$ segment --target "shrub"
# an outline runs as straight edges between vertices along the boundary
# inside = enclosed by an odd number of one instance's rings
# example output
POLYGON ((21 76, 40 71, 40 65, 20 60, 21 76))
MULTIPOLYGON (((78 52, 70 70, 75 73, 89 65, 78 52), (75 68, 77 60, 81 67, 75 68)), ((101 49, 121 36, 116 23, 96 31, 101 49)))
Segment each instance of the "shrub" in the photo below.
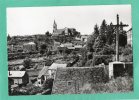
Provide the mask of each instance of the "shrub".
POLYGON ((23 66, 28 69, 29 68, 30 68, 32 62, 30 58, 26 57, 23 62, 23 66))
POLYGON ((129 77, 125 76, 127 77, 119 77, 115 79, 110 80, 108 83, 103 83, 89 84, 89 83, 84 85, 82 89, 81 88, 81 93, 104 93, 108 92, 106 93, 121 92, 128 92, 133 91, 133 78, 129 77))

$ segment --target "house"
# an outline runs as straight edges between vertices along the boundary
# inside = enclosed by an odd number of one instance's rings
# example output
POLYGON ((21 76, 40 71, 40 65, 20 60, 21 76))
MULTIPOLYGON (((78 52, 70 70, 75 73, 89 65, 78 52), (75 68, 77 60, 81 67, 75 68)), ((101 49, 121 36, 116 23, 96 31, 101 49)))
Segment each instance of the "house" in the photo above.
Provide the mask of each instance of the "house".
POLYGON ((43 82, 48 78, 48 70, 49 66, 44 66, 41 71, 40 71, 37 79, 38 83, 38 86, 42 86, 43 82))
POLYGON ((29 77, 27 73, 25 72, 27 71, 8 71, 8 78, 9 80, 13 80, 12 84, 10 85, 18 85, 22 84, 26 85, 29 81, 29 77))
POLYGON ((81 45, 76 45, 74 46, 76 51, 78 51, 82 49, 84 47, 81 45))
POLYGON ((65 52, 67 49, 67 47, 58 47, 58 51, 56 51, 60 54, 65 54, 65 52))
POLYGON ((88 36, 89 35, 82 35, 81 37, 81 41, 86 42, 87 42, 88 36))
POLYGON ((127 44, 132 46, 132 28, 130 28, 127 32, 127 44))
POLYGON ((59 46, 61 47, 58 47, 58 52, 61 54, 65 54, 65 53, 69 48, 69 50, 73 50, 74 48, 73 49, 73 44, 71 43, 64 43, 59 46))
POLYGON ((13 53, 22 52, 23 50, 23 46, 21 45, 8 45, 8 53, 13 53))
POLYGON ((66 64, 62 64, 54 63, 50 66, 44 66, 41 71, 40 71, 37 79, 38 83, 37 85, 39 86, 43 86, 42 85, 44 82, 45 81, 50 78, 54 78, 56 70, 57 70, 57 68, 61 67, 65 67, 68 65, 66 64))
POLYGON ((25 70, 25 67, 22 65, 21 64, 18 68, 18 70, 23 71, 25 70))
POLYGON ((53 51, 57 51, 58 49, 59 46, 60 48, 60 42, 58 42, 54 41, 53 50, 53 51))
POLYGON ((31 52, 36 51, 36 44, 33 42, 27 42, 29 43, 25 43, 24 42, 23 47, 24 50, 22 51, 27 52, 31 52))
POLYGON ((73 44, 71 43, 64 43, 59 46, 61 47, 73 47, 73 44))
POLYGON ((106 82, 108 81, 108 77, 105 73, 105 68, 100 66, 101 67, 71 67, 57 68, 56 75, 54 79, 52 91, 52 94, 76 94, 81 93, 82 89, 84 86, 85 85, 89 83, 89 84, 93 84, 106 82))
POLYGON ((67 47, 67 49, 73 51, 71 50, 75 50, 75 47, 67 47))
POLYGON ((48 73, 51 78, 54 78, 55 76, 55 75, 57 68, 66 68, 67 64, 65 64, 53 63, 48 69, 48 73))
POLYGON ((83 47, 82 45, 75 45, 72 47, 67 47, 68 50, 73 51, 79 52, 83 47))
POLYGON ((82 41, 75 40, 71 41, 74 45, 84 45, 86 44, 82 41))

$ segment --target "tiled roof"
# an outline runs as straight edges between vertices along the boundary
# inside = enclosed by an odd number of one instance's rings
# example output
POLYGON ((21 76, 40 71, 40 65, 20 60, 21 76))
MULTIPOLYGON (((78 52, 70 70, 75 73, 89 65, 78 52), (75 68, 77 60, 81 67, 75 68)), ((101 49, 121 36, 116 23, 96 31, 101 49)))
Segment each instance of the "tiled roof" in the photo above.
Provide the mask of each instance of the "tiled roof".
POLYGON ((49 66, 44 66, 40 72, 39 73, 38 78, 41 78, 42 75, 46 75, 47 73, 47 69, 48 71, 49 66))
POLYGON ((124 62, 114 61, 115 62, 110 62, 110 64, 124 64, 124 62))
POLYGON ((34 42, 31 42, 27 43, 22 44, 24 45, 35 45, 35 43, 34 42))
POLYGON ((66 64, 53 63, 48 69, 53 69, 62 68, 60 67, 64 68, 68 65, 66 64))
POLYGON ((74 45, 71 43, 63 43, 65 44, 61 44, 60 47, 72 47, 74 45))
POLYGON ((8 77, 23 77, 25 75, 25 71, 8 71, 8 77))

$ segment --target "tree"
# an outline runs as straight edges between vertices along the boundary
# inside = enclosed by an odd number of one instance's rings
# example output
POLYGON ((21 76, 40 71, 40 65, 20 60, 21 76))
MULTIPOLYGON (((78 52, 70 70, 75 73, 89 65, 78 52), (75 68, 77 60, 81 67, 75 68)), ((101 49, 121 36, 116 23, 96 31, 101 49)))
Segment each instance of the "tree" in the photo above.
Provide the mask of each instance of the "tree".
POLYGON ((11 38, 9 34, 8 33, 7 40, 10 41, 11 39, 11 38))
POLYGON ((87 49, 91 52, 93 52, 94 51, 93 46, 95 41, 99 34, 99 29, 97 23, 94 28, 94 32, 93 33, 89 38, 87 42, 87 49))
POLYGON ((39 44, 37 39, 35 39, 34 42, 36 45, 35 44, 36 47, 37 52, 39 49, 39 44))
POLYGON ((106 43, 107 39, 107 25, 105 20, 103 20, 101 25, 100 28, 98 37, 96 38, 93 46, 95 52, 98 52, 102 50, 106 43))
POLYGON ((107 37, 107 42, 105 42, 109 45, 112 45, 115 41, 116 34, 115 36, 114 31, 113 23, 111 21, 110 25, 107 26, 107 34, 106 39, 107 37))
POLYGON ((119 45, 123 47, 126 46, 127 42, 127 36, 125 31, 121 31, 121 33, 119 35, 119 45))
POLYGON ((42 54, 42 55, 46 53, 47 51, 47 45, 46 44, 42 44, 40 47, 40 54, 42 54))
POLYGON ((52 35, 48 30, 45 34, 45 43, 48 45, 52 44, 52 40, 51 37, 52 35))
POLYGON ((45 81, 44 82, 42 86, 42 87, 44 90, 47 89, 52 89, 54 79, 50 78, 51 79, 48 79, 45 81))
POLYGON ((122 49, 122 51, 123 55, 127 55, 132 54, 133 50, 132 52, 132 47, 131 47, 127 45, 126 45, 124 49, 122 49))
POLYGON ((105 45, 101 51, 98 53, 101 55, 110 55, 115 54, 115 48, 113 48, 113 47, 109 45, 105 45))
MULTIPOLYGON (((94 65, 102 63, 108 64, 109 62, 113 60, 113 55, 115 55, 115 50, 116 46, 115 48, 116 40, 116 27, 114 27, 112 21, 108 26, 105 20, 103 20, 101 25, 99 29, 97 25, 94 26, 94 31, 92 35, 90 37, 87 42, 87 53, 91 54, 91 55, 86 57, 83 55, 82 54, 82 58, 85 58, 79 63, 81 66, 84 65, 86 62, 87 67, 89 64, 94 65), (87 62, 86 60, 87 57, 87 62)), ((130 53, 130 49, 126 47, 128 49, 123 52, 123 50, 124 50, 127 43, 127 37, 126 33, 121 26, 119 29, 119 55, 127 56, 124 58, 126 58, 125 61, 132 61, 132 53, 130 53), (125 55, 126 54, 128 55, 125 55)), ((120 24, 122 24, 121 22, 120 24)))
POLYGON ((48 30, 45 34, 47 37, 50 37, 51 35, 48 30))
POLYGON ((29 69, 31 65, 32 62, 31 59, 30 59, 27 57, 26 57, 23 62, 23 66, 27 69, 29 69))
POLYGON ((100 33, 99 31, 101 37, 102 36, 103 37, 103 41, 107 42, 106 41, 106 40, 108 29, 107 30, 108 26, 105 20, 105 19, 102 21, 102 23, 100 27, 100 33))
POLYGON ((80 53, 81 51, 81 56, 80 61, 78 66, 81 67, 85 66, 85 65, 87 61, 87 50, 88 49, 85 48, 81 49, 80 53))

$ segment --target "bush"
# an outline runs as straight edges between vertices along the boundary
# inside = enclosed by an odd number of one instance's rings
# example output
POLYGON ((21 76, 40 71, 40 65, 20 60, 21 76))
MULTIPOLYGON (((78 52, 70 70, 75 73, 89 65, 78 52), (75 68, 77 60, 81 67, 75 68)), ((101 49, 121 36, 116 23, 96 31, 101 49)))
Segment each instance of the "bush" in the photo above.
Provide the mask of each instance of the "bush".
POLYGON ((123 55, 128 55, 132 54, 132 48, 133 47, 127 46, 122 50, 123 55))
POLYGON ((43 87, 44 90, 48 89, 52 89, 53 84, 53 80, 55 79, 50 79, 52 78, 48 79, 44 82, 42 87, 43 87))
POLYGON ((23 62, 23 66, 28 69, 29 68, 30 68, 32 62, 31 59, 30 59, 27 57, 26 57, 23 62))
POLYGON ((98 65, 102 63, 104 63, 106 65, 110 64, 108 63, 112 61, 112 56, 94 56, 93 61, 92 60, 93 65, 98 65))

